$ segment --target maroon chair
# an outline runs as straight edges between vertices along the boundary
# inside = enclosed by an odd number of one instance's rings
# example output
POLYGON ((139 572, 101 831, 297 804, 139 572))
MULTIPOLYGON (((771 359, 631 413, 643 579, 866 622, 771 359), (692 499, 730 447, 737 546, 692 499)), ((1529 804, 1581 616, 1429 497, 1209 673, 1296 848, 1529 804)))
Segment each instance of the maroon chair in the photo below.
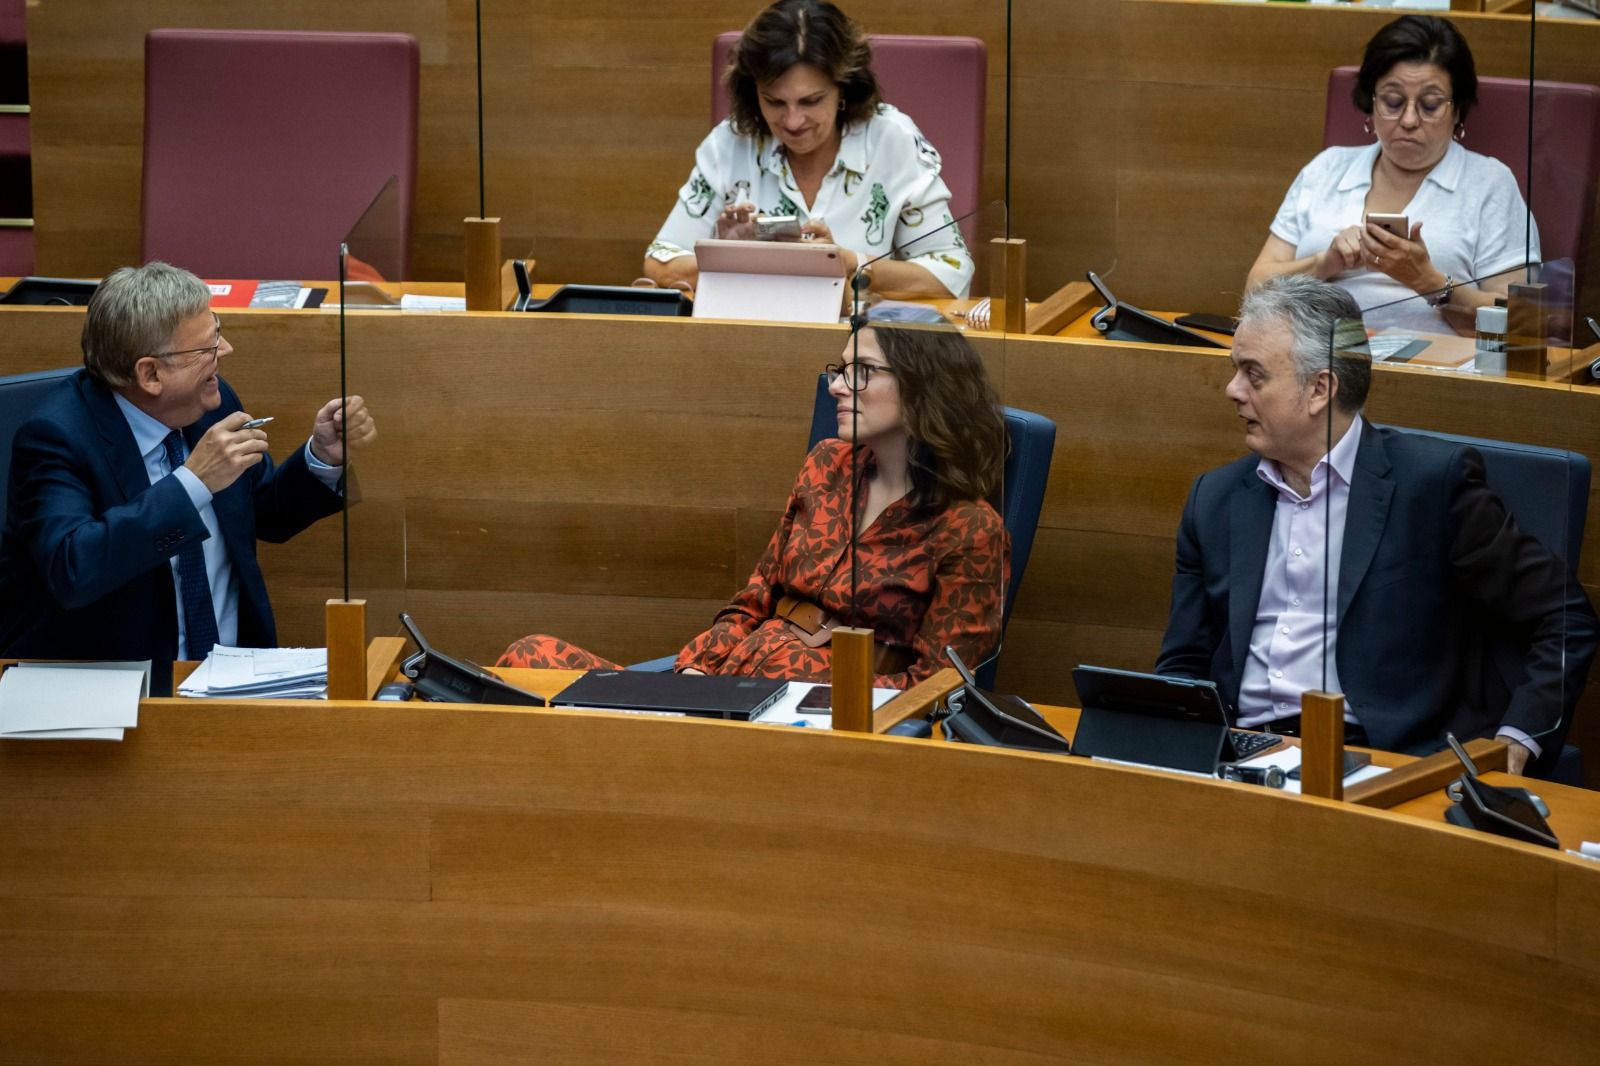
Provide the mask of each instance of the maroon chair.
POLYGON ((384 227, 398 245, 390 259, 406 274, 416 176, 419 49, 408 34, 165 29, 147 34, 142 216, 143 259, 162 259, 211 278, 329 279, 337 276, 339 244, 393 175, 398 192, 384 200, 400 217, 384 227))
MULTIPOLYGON (((952 214, 960 219, 977 209, 981 202, 986 103, 986 48, 980 39, 965 37, 897 35, 871 35, 872 65, 883 99, 907 114, 942 156, 942 177, 950 189, 952 214)), ((713 42, 711 122, 713 126, 729 114, 729 98, 722 76, 740 33, 726 31, 713 42)), ((962 224, 969 243, 975 238, 976 220, 962 224)))
MULTIPOLYGON (((1578 274, 1586 273, 1585 253, 1590 244, 1597 182, 1600 178, 1600 89, 1592 85, 1543 81, 1533 81, 1533 140, 1531 161, 1529 155, 1529 80, 1481 76, 1478 90, 1479 100, 1469 116, 1462 142, 1465 147, 1500 160, 1512 171, 1537 223, 1543 260, 1571 259, 1578 274)), ((1373 137, 1363 129, 1367 117, 1356 108, 1351 98, 1359 68, 1351 66, 1334 68, 1329 75, 1323 146, 1358 146, 1372 143, 1373 137)))

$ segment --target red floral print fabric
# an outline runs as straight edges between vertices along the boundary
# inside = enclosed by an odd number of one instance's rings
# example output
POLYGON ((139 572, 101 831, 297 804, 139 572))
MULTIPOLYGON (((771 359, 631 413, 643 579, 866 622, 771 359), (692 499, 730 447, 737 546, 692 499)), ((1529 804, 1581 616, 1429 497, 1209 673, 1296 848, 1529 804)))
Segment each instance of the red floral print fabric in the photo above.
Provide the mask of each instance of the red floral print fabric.
MULTIPOLYGON (((971 665, 988 658, 999 642, 1009 542, 1000 517, 986 501, 959 501, 938 512, 919 511, 903 499, 890 504, 870 526, 860 532, 855 552, 856 614, 851 611, 850 505, 852 474, 859 485, 869 471, 870 456, 839 440, 824 440, 810 453, 797 479, 781 521, 744 589, 718 614, 713 625, 681 650, 674 667, 714 674, 737 674, 825 682, 830 678, 831 647, 808 648, 774 610, 785 593, 819 605, 842 624, 873 628, 877 642, 907 650, 911 664, 907 670, 877 676, 876 685, 906 689, 939 670, 949 644, 971 665)), ((525 637, 508 648, 499 665, 593 669, 616 665, 552 636, 525 637)))

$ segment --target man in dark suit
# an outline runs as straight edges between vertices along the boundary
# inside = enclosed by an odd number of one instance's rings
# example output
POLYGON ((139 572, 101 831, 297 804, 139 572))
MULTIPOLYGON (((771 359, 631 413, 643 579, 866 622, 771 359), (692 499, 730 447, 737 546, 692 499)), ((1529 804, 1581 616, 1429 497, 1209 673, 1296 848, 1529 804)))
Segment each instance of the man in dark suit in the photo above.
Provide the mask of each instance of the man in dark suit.
POLYGON ((1225 391, 1244 423, 1249 456, 1196 479, 1181 519, 1170 617, 1156 671, 1216 681, 1243 726, 1297 735, 1301 693, 1313 689, 1344 692, 1348 739, 1382 749, 1419 752, 1441 747, 1446 729, 1464 737, 1494 733, 1508 739, 1512 772, 1520 772, 1573 709, 1595 650, 1596 618, 1575 577, 1535 539, 1521 531, 1486 482, 1478 451, 1435 438, 1374 427, 1361 416, 1371 376, 1359 308, 1343 289, 1304 276, 1271 279, 1245 298, 1232 352, 1235 372, 1225 391), (1504 673, 1484 649, 1510 632, 1527 652, 1504 673))
POLYGON ((375 426, 360 396, 332 400, 316 413, 310 439, 279 466, 270 460, 266 430, 252 425, 233 390, 219 377, 220 361, 232 352, 210 307, 210 290, 198 277, 162 262, 115 271, 99 286, 87 310, 82 337, 85 368, 62 383, 14 436, 5 528, 0 533, 0 657, 153 660, 152 692, 171 692, 171 663, 178 658, 203 659, 213 645, 271 647, 277 642, 272 610, 255 552, 257 538, 280 543, 340 507, 345 446, 365 444, 375 436, 375 426))

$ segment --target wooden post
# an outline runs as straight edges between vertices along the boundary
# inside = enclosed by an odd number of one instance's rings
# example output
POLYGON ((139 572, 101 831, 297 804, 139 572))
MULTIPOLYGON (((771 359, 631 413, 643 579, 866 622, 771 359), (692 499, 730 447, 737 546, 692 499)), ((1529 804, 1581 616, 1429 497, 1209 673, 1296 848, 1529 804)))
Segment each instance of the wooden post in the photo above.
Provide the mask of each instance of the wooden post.
POLYGON ((1344 701, 1341 694, 1307 690, 1302 697, 1301 724, 1301 742, 1302 754, 1301 787, 1302 794, 1339 800, 1343 797, 1344 730, 1344 701))
POLYGON ((325 619, 328 660, 328 698, 336 700, 363 700, 371 697, 367 689, 367 666, 365 624, 365 600, 330 600, 326 602, 325 619))
POLYGON ((832 726, 835 731, 871 732, 873 715, 872 702, 874 643, 874 632, 869 629, 839 627, 832 630, 832 726))
POLYGON ((501 246, 499 218, 465 218, 464 222, 465 234, 465 274, 466 304, 469 311, 504 311, 501 287, 501 246))
POLYGON ((993 238, 990 243, 993 256, 991 267, 991 327, 1007 332, 1022 333, 1026 332, 1026 241, 1016 238, 993 238))

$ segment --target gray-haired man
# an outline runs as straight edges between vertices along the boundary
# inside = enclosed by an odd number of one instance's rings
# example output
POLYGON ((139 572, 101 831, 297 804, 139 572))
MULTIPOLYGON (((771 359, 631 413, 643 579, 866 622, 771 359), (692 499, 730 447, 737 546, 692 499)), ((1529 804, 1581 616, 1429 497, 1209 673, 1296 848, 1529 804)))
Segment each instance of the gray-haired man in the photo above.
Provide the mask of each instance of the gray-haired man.
POLYGON ((1595 646, 1596 618, 1578 583, 1537 540, 1521 532, 1485 481, 1482 457, 1474 449, 1427 436, 1377 428, 1361 417, 1370 381, 1370 362, 1359 345, 1340 349, 1340 338, 1362 339, 1359 308, 1341 288, 1302 276, 1273 278, 1245 297, 1232 355, 1235 373, 1227 385, 1253 455, 1203 475, 1192 487, 1179 528, 1171 613, 1156 670, 1216 681, 1244 727, 1297 733, 1301 693, 1321 687, 1345 693, 1349 740, 1388 750, 1423 751, 1441 747, 1446 729, 1462 737, 1497 733, 1510 739, 1512 772, 1520 772, 1580 695, 1595 646), (1520 668, 1506 678, 1481 653, 1489 630, 1517 632, 1528 648, 1520 668))
POLYGON ((315 414, 310 439, 276 467, 268 454, 267 437, 219 375, 221 361, 232 352, 210 307, 210 289, 195 275, 162 263, 118 270, 101 283, 88 307, 82 337, 85 368, 62 383, 14 436, 6 525, 0 536, 0 656, 153 660, 152 692, 169 693, 174 658, 203 658, 215 643, 269 647, 277 642, 272 610, 255 554, 256 540, 283 541, 339 507, 345 444, 363 444, 376 436, 372 419, 360 397, 331 400, 315 414))

